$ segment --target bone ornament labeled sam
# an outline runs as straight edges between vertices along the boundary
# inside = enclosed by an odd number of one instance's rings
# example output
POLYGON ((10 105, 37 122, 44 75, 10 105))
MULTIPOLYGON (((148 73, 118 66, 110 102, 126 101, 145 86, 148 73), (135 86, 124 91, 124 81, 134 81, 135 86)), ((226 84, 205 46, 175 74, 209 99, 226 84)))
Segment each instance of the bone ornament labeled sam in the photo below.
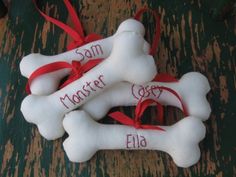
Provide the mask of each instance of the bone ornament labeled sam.
POLYGON ((114 84, 122 81, 126 81, 137 84, 142 84, 151 81, 156 74, 156 66, 153 57, 144 53, 143 49, 144 39, 140 34, 133 32, 123 32, 115 37, 112 51, 109 57, 91 70, 86 73, 79 79, 71 83, 65 87, 52 94, 47 96, 29 95, 23 101, 21 105, 21 110, 25 119, 29 122, 36 124, 41 135, 47 139, 52 140, 60 137, 64 134, 64 130, 62 126, 62 121, 65 114, 77 108, 93 97, 99 94, 106 88, 114 84))
POLYGON ((166 152, 172 157, 177 166, 182 167, 188 167, 197 163, 200 157, 200 150, 198 144, 205 136, 205 127, 199 119, 192 117, 186 117, 175 124, 171 126, 160 126, 164 131, 159 130, 139 129, 130 126, 122 125, 108 125, 97 123, 84 111, 73 111, 66 115, 63 121, 63 125, 69 136, 63 143, 63 146, 70 161, 75 162, 84 162, 88 160, 99 150, 123 149, 130 150, 139 150, 141 149, 158 150, 166 152))
POLYGON ((206 94, 209 92, 210 88, 209 82, 205 76, 197 72, 191 72, 183 75, 179 81, 173 82, 150 82, 144 85, 134 85, 127 82, 122 82, 117 84, 103 92, 82 106, 82 109, 88 113, 96 120, 103 118, 109 110, 110 108, 118 106, 135 106, 141 98, 147 99, 150 98, 156 100, 160 103, 164 105, 169 105, 177 107, 182 109, 182 105, 176 96, 165 90, 158 88, 163 86, 171 89, 178 93, 185 105, 187 109, 189 115, 196 117, 203 121, 208 119, 211 112, 211 109, 209 103, 206 98, 206 94))
MULTIPOLYGON (((127 19, 121 23, 116 32, 113 36, 104 39, 91 42, 85 45, 73 50, 53 56, 47 56, 39 54, 31 54, 26 56, 21 60, 20 64, 20 68, 21 74, 27 78, 29 78, 32 73, 39 68, 47 64, 60 61, 64 61, 70 63, 74 60, 80 61, 83 64, 92 59, 101 58, 107 58, 110 54, 112 49, 114 38, 119 34, 126 31, 135 32, 143 36, 144 36, 145 30, 143 24, 136 20, 132 19, 127 19)), ((30 86, 32 93, 38 95, 47 95, 52 93, 57 90, 61 79, 70 73, 71 69, 62 69, 57 71, 56 71, 42 75, 34 79, 30 86)), ((143 45, 143 49, 147 54, 150 47, 146 40, 143 45)))

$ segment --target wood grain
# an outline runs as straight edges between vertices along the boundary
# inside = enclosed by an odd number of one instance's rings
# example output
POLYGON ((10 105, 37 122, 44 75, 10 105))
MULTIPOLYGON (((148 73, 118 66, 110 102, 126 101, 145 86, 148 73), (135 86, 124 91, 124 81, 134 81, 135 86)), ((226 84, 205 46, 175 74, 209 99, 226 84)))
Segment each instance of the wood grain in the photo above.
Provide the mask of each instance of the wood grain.
MULTIPOLYGON (((179 78, 185 73, 191 71, 198 71, 204 74, 209 80, 212 89, 208 96, 212 109, 211 118, 205 122, 207 129, 206 137, 201 143, 202 156, 198 164, 186 169, 177 168, 170 157, 165 153, 154 151, 99 151, 89 162, 78 164, 69 162, 62 147, 62 143, 66 136, 56 141, 47 141, 40 136, 36 127, 28 123, 24 120, 20 111, 21 100, 27 95, 24 90, 26 79, 21 76, 19 70, 19 63, 22 57, 32 52, 40 52, 46 55, 52 55, 66 51, 66 45, 71 39, 61 30, 43 19, 28 0, 8 0, 9 6, 9 14, 4 18, 0 19, 0 127, 0 177, 13 176, 17 177, 26 176, 48 176, 52 177, 69 176, 83 176, 136 177, 140 176, 147 177, 194 177, 198 176, 217 177, 236 177, 236 142, 235 138, 236 112, 235 106, 236 100, 236 26, 233 20, 217 21, 211 18, 202 0, 193 1, 181 0, 170 1, 142 0, 131 1, 117 0, 71 0, 79 15, 86 33, 94 32, 106 36, 113 34, 120 22, 134 15, 135 11, 144 6, 157 10, 161 15, 161 40, 159 44, 158 52, 155 56, 157 67, 160 73, 166 72, 179 78)), ((66 23, 71 23, 62 1, 42 0, 39 4, 42 10, 66 23)), ((183 117, 182 113, 175 108, 167 107, 165 111, 165 124, 170 125, 183 117)), ((143 22, 147 29, 147 38, 149 42, 154 32, 154 22, 150 16, 144 15, 143 22)), ((154 110, 149 108, 144 117, 148 120, 150 115, 154 115, 154 110)), ((131 114, 135 108, 116 108, 131 114)), ((107 116, 103 122, 111 122, 107 116)))

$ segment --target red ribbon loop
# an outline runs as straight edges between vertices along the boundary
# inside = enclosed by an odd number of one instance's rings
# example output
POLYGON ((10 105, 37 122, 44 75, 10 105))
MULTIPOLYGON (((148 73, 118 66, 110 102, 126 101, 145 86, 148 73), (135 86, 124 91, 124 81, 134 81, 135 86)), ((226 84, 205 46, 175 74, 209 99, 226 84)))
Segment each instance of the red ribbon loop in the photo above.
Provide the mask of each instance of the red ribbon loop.
POLYGON ((164 121, 164 118, 163 117, 164 113, 163 106, 157 101, 151 99, 147 99, 142 102, 142 98, 141 98, 136 107, 135 112, 135 116, 136 114, 135 118, 137 119, 141 119, 140 118, 143 114, 145 110, 146 110, 148 106, 154 103, 157 105, 158 114, 157 115, 156 120, 158 120, 162 125, 164 121))
POLYGON ((80 21, 78 17, 76 12, 73 7, 69 1, 70 0, 64 0, 64 2, 66 6, 72 21, 74 25, 74 27, 78 34, 83 38, 84 38, 84 33, 81 22, 80 21))
POLYGON ((160 40, 161 31, 160 22, 160 17, 157 13, 157 12, 148 8, 143 8, 141 9, 136 13, 134 17, 135 19, 140 21, 141 15, 146 12, 147 12, 151 13, 154 17, 156 22, 155 29, 155 33, 153 39, 152 45, 150 49, 150 54, 153 55, 157 52, 158 44, 160 40))
POLYGON ((152 125, 142 125, 141 122, 141 117, 143 113, 148 106, 153 103, 157 103, 155 104, 160 105, 157 101, 150 99, 149 99, 142 101, 140 100, 135 110, 135 118, 133 119, 129 117, 123 113, 118 111, 116 112, 110 113, 109 116, 119 122, 125 125, 132 126, 136 128, 137 129, 147 129, 158 130, 165 131, 164 129, 158 126, 152 125))
POLYGON ((42 16, 48 21, 56 25, 60 28, 64 30, 68 35, 72 37, 73 41, 67 46, 67 50, 71 50, 75 48, 90 42, 101 39, 103 37, 97 34, 89 34, 89 35, 85 37, 81 23, 76 13, 75 9, 74 9, 69 1, 70 0, 64 0, 64 2, 66 6, 70 16, 74 25, 74 29, 67 25, 54 18, 51 17, 42 12, 38 7, 35 1, 36 0, 32 0, 35 6, 35 7, 42 16))
MULTIPOLYGON (((170 93, 176 97, 179 101, 181 105, 182 109, 183 112, 185 116, 188 116, 189 114, 185 104, 180 95, 175 91, 174 90, 167 87, 162 86, 158 86, 157 89, 164 90, 170 93)), ((153 81, 162 82, 178 82, 178 80, 174 77, 168 74, 160 74, 156 75, 156 76, 153 81)))
MULTIPOLYGON (((150 129, 161 130, 165 131, 165 130, 158 126, 150 125, 142 125, 141 122, 141 117, 148 106, 154 103, 157 105, 158 114, 157 115, 157 120, 159 120, 162 124, 164 120, 163 117, 164 114, 163 107, 158 101, 151 99, 147 99, 143 101, 142 102, 143 97, 141 97, 136 107, 135 112, 135 116, 134 120, 123 113, 118 111, 109 114, 110 117, 123 124, 126 125, 132 126, 138 129, 150 129)), ((181 105, 182 109, 183 112, 185 116, 188 116, 188 112, 186 107, 180 95, 175 91, 167 87, 161 86, 157 86, 156 88, 160 90, 164 90, 174 95, 179 101, 181 105)), ((178 80, 170 75, 166 74, 160 74, 160 76, 157 75, 154 80, 154 81, 169 82, 178 82, 178 80)))

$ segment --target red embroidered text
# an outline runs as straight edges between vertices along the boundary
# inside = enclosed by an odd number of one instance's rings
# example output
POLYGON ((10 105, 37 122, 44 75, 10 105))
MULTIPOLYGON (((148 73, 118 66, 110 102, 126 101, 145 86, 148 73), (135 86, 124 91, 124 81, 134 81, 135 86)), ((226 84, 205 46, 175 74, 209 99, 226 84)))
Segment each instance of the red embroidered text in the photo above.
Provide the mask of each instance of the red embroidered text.
POLYGON ((85 57, 90 58, 94 58, 98 57, 98 56, 103 54, 103 50, 101 46, 102 45, 97 44, 96 45, 92 45, 89 49, 84 49, 82 52, 79 48, 75 50, 75 53, 79 55, 80 55, 81 59, 80 57, 80 61, 84 60, 85 57))
POLYGON ((126 137, 126 148, 129 149, 139 148, 143 148, 147 146, 147 142, 145 137, 141 135, 135 134, 127 134, 126 137))
POLYGON ((72 95, 65 94, 63 97, 60 97, 60 101, 63 105, 65 107, 68 109, 69 109, 69 107, 77 104, 84 100, 87 97, 93 92, 95 92, 99 89, 103 89, 106 85, 103 80, 104 75, 100 75, 97 79, 93 81, 85 82, 80 89, 79 89, 72 95))
POLYGON ((149 97, 159 98, 161 95, 163 91, 163 90, 159 88, 159 86, 152 85, 148 85, 144 87, 145 86, 139 85, 132 85, 132 94, 134 97, 135 98, 139 100, 141 98, 151 98, 149 97))

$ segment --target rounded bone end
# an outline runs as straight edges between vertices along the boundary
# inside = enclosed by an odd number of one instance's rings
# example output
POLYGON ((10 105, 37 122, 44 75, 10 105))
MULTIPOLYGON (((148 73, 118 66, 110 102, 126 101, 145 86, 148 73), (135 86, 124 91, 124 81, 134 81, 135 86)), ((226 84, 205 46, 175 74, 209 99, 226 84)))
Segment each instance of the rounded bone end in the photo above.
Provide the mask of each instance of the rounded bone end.
POLYGON ((178 136, 179 136, 178 140, 189 143, 193 143, 197 144, 203 139, 204 139, 206 132, 206 128, 202 122, 202 121, 197 118, 189 116, 187 117, 186 117, 178 123, 175 125, 177 125, 179 130, 178 131, 178 136))
POLYGON ((77 132, 80 128, 80 127, 83 122, 82 120, 79 120, 85 118, 84 116, 87 115, 83 112, 85 111, 70 111, 72 112, 67 113, 64 118, 63 122, 63 126, 65 130, 69 135, 69 136, 77 133, 77 132))
POLYGON ((143 84, 152 80, 155 76, 157 72, 155 63, 154 58, 150 55, 146 55, 143 50, 143 47, 145 42, 142 36, 138 35, 137 33, 131 32, 124 32, 118 35, 117 35, 114 41, 113 49, 111 54, 112 58, 108 59, 114 66, 115 70, 123 77, 123 80, 136 84, 143 84))
POLYGON ((127 66, 132 66, 133 68, 133 70, 129 69, 126 70, 126 75, 125 77, 126 81, 130 82, 131 83, 137 84, 139 85, 144 84, 152 80, 156 76, 157 72, 155 63, 153 57, 150 55, 144 55, 136 58, 137 62, 133 61, 136 63, 131 63, 127 66))
POLYGON ((28 95, 22 102, 21 107, 21 111, 26 121, 37 125, 39 129, 40 134, 45 138, 49 140, 53 140, 58 138, 60 137, 64 134, 64 130, 62 126, 63 113, 57 110, 53 107, 53 104, 49 104, 47 101, 46 96, 44 96, 28 95))
POLYGON ((56 72, 51 72, 53 73, 47 73, 49 74, 39 76, 39 77, 34 80, 33 81, 30 86, 31 93, 35 95, 49 95, 55 92, 58 88, 60 80, 55 76, 53 75, 56 75, 56 72))
POLYGON ((72 135, 77 133, 79 129, 85 129, 90 126, 93 126, 94 122, 92 119, 85 111, 81 110, 75 110, 77 111, 72 111, 66 114, 63 121, 63 126, 66 131, 69 135, 72 135))
POLYGON ((70 161, 75 162, 83 162, 87 161, 92 158, 92 157, 96 152, 97 151, 96 138, 97 133, 96 132, 96 126, 91 119, 87 113, 83 111, 73 111, 68 114, 64 117, 63 125, 66 131, 69 135, 69 137, 63 142, 63 146, 66 153, 70 161))
POLYGON ((39 53, 33 53, 28 55, 24 57, 23 57, 19 65, 21 74, 28 79, 30 75, 31 75, 33 71, 37 69, 39 66, 38 60, 42 59, 42 57, 44 56, 39 53))
POLYGON ((193 165, 197 163, 200 158, 200 155, 199 142, 205 137, 206 129, 203 123, 198 118, 192 117, 187 117, 182 120, 173 126, 170 131, 172 132, 170 137, 171 139, 168 151, 169 153, 172 157, 175 163, 180 167, 186 168, 193 165))
POLYGON ((75 162, 80 162, 78 163, 85 162, 91 159, 96 152, 97 151, 95 148, 91 147, 84 142, 89 141, 93 141, 93 139, 88 139, 85 141, 75 140, 78 139, 84 139, 83 136, 76 136, 76 135, 72 138, 67 138, 63 143, 63 147, 70 161, 75 162))
POLYGON ((43 122, 38 125, 37 126, 41 135, 46 139, 49 140, 55 140, 63 136, 65 132, 61 121, 55 120, 50 119, 50 120, 43 122))
POLYGON ((117 61, 118 60, 127 61, 127 57, 136 57, 142 54, 144 54, 143 49, 145 39, 139 34, 135 32, 131 31, 130 32, 126 31, 126 32, 119 33, 119 34, 115 36, 113 44, 113 48, 111 54, 112 55, 114 56, 112 60, 114 60, 115 57, 117 61), (122 57, 124 58, 119 58, 122 57))
POLYGON ((188 89, 183 91, 189 91, 189 90, 191 86, 191 91, 192 93, 194 89, 194 92, 207 94, 210 90, 210 85, 208 79, 202 74, 198 72, 190 72, 183 75, 180 80, 182 86, 180 87, 188 89))
POLYGON ((197 146, 194 146, 185 148, 183 146, 183 150, 180 152, 173 152, 172 155, 173 160, 178 167, 187 168, 195 164, 199 161, 201 153, 199 147, 197 146))
POLYGON ((189 114, 197 117, 203 121, 207 120, 209 117, 211 112, 211 108, 209 103, 207 100, 206 96, 207 94, 210 90, 210 86, 208 80, 203 74, 196 72, 190 72, 186 74, 181 77, 179 86, 180 86, 179 90, 181 93, 183 99, 187 107, 189 114))
POLYGON ((205 96, 202 97, 198 95, 190 97, 188 97, 189 99, 187 104, 185 105, 188 105, 188 112, 190 115, 198 117, 201 121, 205 121, 209 118, 211 113, 211 109, 210 105, 205 96))
POLYGON ((145 33, 145 29, 142 23, 134 19, 130 18, 131 19, 128 19, 124 21, 120 24, 116 33, 117 34, 121 33, 122 32, 128 31, 129 32, 135 32, 142 35, 143 37, 145 33))
POLYGON ((66 114, 62 123, 65 130, 69 135, 69 139, 71 135, 73 138, 74 134, 75 136, 79 134, 84 134, 84 136, 92 136, 93 131, 96 131, 97 125, 98 123, 93 120, 90 116, 89 114, 82 110, 75 110, 77 111, 72 111, 66 114), (88 130, 92 130, 90 131, 88 133, 88 130))
POLYGON ((40 106, 36 103, 38 102, 37 96, 33 95, 27 95, 29 96, 25 97, 21 104, 21 108, 20 109, 26 121, 30 122, 31 123, 37 124, 40 123, 40 120, 37 119, 35 115, 37 115, 37 113, 41 114, 41 112, 36 111, 38 110, 38 106, 40 106))

